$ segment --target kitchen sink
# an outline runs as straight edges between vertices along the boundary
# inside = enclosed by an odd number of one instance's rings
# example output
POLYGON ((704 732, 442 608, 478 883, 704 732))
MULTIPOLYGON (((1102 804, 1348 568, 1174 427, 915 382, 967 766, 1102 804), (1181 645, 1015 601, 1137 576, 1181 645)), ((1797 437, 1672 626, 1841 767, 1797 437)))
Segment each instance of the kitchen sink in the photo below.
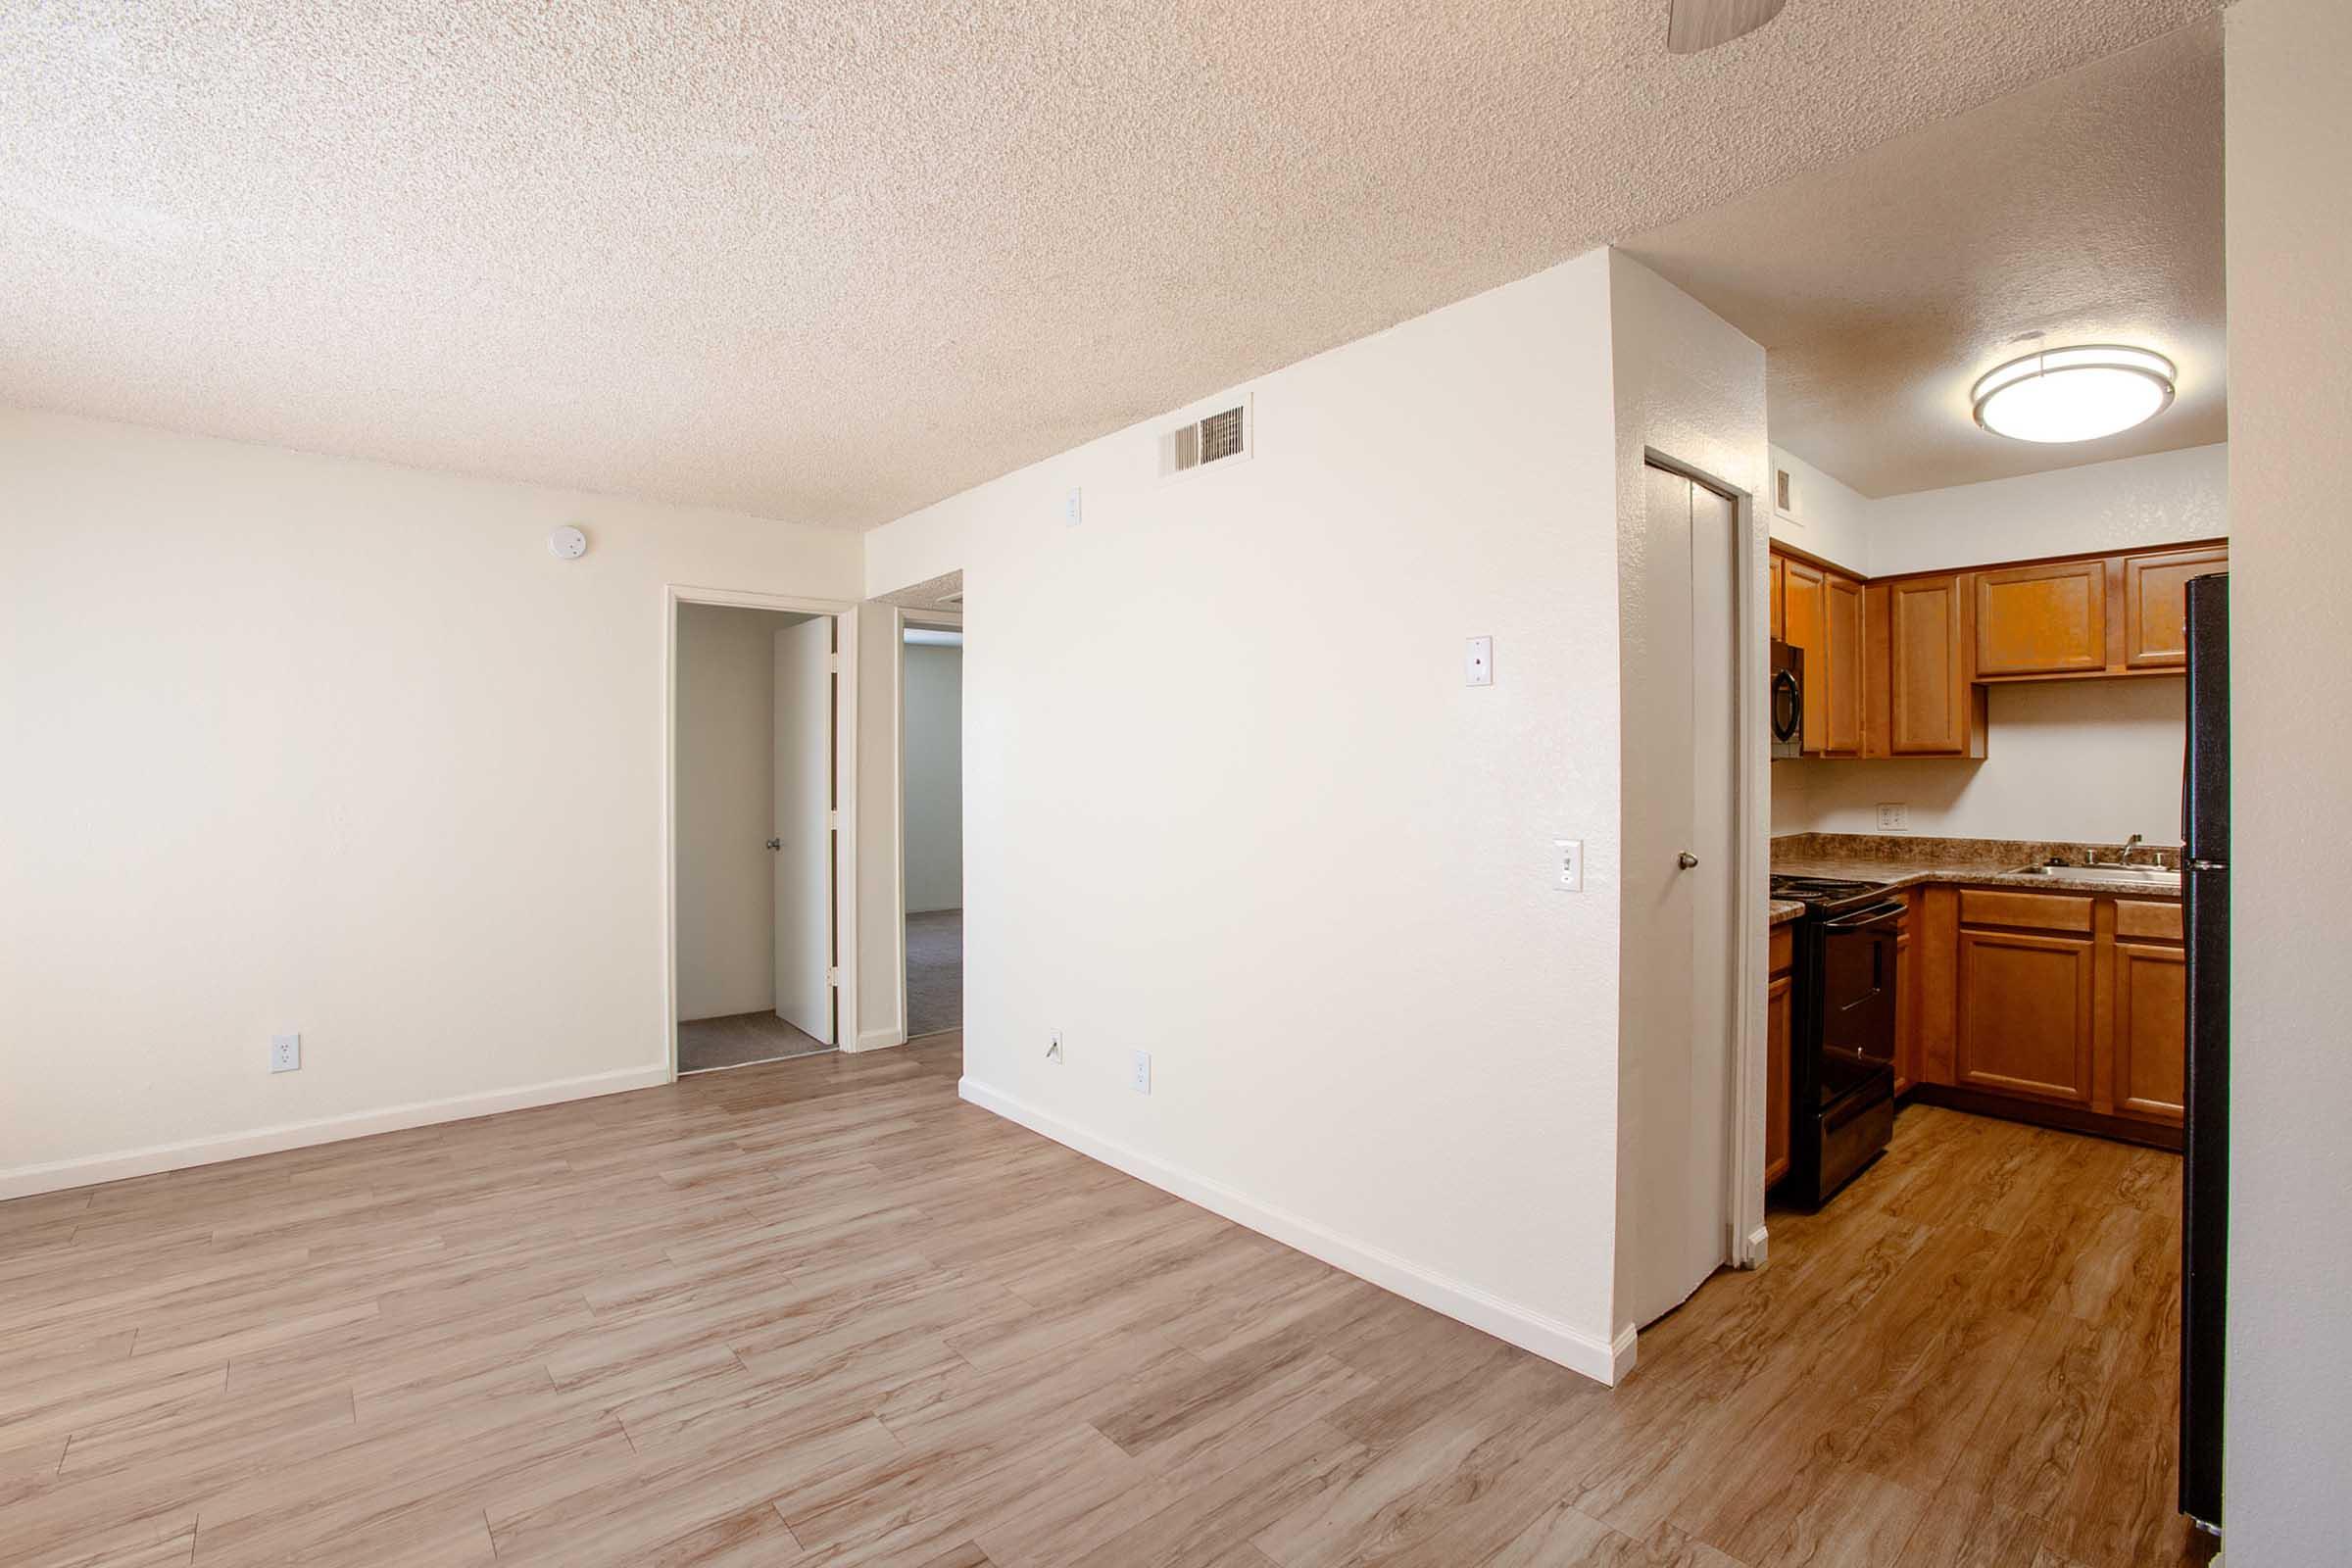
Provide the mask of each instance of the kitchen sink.
POLYGON ((2061 866, 2035 865, 2018 869, 2018 874, 2040 876, 2055 876, 2086 881, 2144 886, 2176 892, 2181 887, 2180 871, 2161 867, 2105 865, 2085 866, 2061 866))

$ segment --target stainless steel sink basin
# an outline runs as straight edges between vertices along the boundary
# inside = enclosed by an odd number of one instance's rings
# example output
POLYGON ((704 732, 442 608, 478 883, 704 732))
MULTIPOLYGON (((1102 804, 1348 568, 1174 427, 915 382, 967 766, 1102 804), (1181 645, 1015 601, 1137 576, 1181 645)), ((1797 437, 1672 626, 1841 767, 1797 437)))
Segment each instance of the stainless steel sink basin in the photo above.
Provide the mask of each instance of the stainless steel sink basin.
POLYGON ((2179 891, 2182 882, 2180 871, 2160 867, 2098 865, 2094 866, 2058 866, 2036 865, 2020 868, 2019 874, 2063 877, 2070 879, 2150 887, 2167 891, 2179 891))

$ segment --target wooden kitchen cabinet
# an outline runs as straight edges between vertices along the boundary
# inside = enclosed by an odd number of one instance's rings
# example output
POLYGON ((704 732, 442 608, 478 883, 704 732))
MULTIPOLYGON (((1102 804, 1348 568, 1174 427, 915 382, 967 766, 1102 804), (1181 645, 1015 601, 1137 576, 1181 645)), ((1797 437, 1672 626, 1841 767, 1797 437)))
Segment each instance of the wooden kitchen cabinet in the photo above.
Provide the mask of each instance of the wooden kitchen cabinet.
POLYGON ((1914 890, 1906 916, 1910 946, 1898 942, 1897 1074, 1917 1099, 2178 1148, 2184 1090, 2185 969, 2180 905, 2169 900, 1931 885, 1914 890))
POLYGON ((1975 670, 1979 679, 2099 672, 2107 667, 2108 570, 2104 560, 2061 562, 1974 572, 1976 626, 1975 670))
POLYGON ((1794 933, 1791 926, 1785 924, 1770 928, 1766 1010, 1766 1057, 1764 1185, 1769 1190, 1789 1168, 1791 1132, 1789 1099, 1793 1035, 1793 986, 1794 933))
MULTIPOLYGON (((1885 699, 1873 710, 1885 737, 1883 755, 1894 757, 1981 757, 1984 756, 1985 693, 1973 679, 1969 649, 1973 620, 1967 573, 1894 579, 1883 585, 1885 632, 1885 699)), ((1878 601, 1882 585, 1872 585, 1872 597, 1878 601)))
POLYGON ((1786 641, 1786 559, 1776 554, 1769 557, 1768 577, 1768 608, 1769 637, 1775 641, 1786 641))
POLYGON ((2134 554, 2121 558, 2121 576, 2123 638, 2121 665, 2132 670, 2185 667, 2185 584, 2192 577, 2227 569, 2227 549, 2218 547, 2134 554))
MULTIPOLYGON (((1824 628, 1827 717, 1822 749, 1826 754, 1858 756, 1862 752, 1866 690, 1864 650, 1865 628, 1863 583, 1835 572, 1824 576, 1824 628)), ((1814 680, 1808 660, 1808 702, 1814 680)))

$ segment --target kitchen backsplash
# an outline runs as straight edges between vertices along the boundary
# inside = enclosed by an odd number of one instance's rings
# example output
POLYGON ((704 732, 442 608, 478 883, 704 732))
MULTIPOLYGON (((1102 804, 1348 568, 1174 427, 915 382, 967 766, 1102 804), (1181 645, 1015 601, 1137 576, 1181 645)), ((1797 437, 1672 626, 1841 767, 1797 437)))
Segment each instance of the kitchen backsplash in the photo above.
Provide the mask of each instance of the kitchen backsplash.
MULTIPOLYGON (((1998 839, 1949 838, 1903 834, 1875 835, 1809 831, 1777 836, 1771 840, 1771 858, 1775 863, 1831 860, 1884 860, 1919 865, 1955 864, 2024 867, 2055 859, 2075 865, 2094 859, 2113 861, 2123 852, 2123 844, 1998 839)), ((2142 844, 2133 854, 2136 861, 2179 866, 2180 846, 2173 844, 2142 844)))

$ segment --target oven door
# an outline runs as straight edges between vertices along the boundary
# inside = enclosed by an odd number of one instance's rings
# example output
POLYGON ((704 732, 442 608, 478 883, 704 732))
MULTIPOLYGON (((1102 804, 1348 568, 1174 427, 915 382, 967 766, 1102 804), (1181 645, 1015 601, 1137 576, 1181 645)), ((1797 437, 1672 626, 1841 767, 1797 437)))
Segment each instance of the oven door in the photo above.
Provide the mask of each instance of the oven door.
POLYGON ((1824 1089, 1841 1080, 1832 1063, 1892 1063, 1895 1040, 1895 943, 1906 901, 1894 897, 1822 921, 1819 931, 1822 975, 1820 1049, 1825 1059, 1824 1089))

